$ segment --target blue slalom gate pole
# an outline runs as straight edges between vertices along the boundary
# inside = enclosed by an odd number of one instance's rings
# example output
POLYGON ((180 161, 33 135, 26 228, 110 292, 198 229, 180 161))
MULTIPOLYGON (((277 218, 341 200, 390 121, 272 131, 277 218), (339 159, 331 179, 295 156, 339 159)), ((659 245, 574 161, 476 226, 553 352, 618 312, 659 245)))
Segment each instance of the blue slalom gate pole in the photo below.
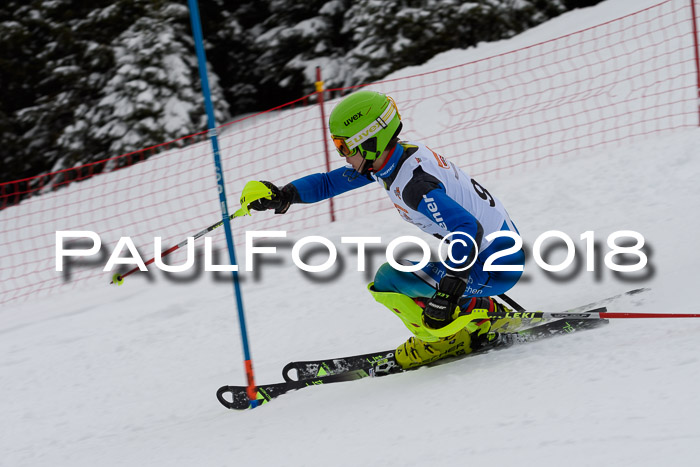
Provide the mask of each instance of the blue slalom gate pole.
MULTIPOLYGON (((192 27, 194 37, 202 88, 208 120, 208 134, 212 144, 215 168, 224 227, 229 255, 231 265, 237 265, 226 195, 223 172, 220 155, 214 111, 212 103, 206 67, 206 58, 203 43, 203 38, 197 0, 188 0, 192 27)), ((243 348, 245 372, 247 377, 247 393, 253 407, 257 406, 256 395, 257 391, 254 379, 252 360, 250 352, 242 298, 238 275, 235 269, 232 274, 243 348)))

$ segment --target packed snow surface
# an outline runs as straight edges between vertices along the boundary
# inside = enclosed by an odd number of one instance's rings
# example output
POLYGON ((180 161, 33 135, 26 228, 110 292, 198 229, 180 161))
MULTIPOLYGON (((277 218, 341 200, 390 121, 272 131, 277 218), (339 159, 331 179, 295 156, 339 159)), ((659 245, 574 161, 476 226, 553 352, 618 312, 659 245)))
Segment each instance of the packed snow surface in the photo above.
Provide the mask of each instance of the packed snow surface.
MULTIPOLYGON (((311 388, 291 393, 253 411, 227 412, 214 397, 218 386, 245 383, 240 335, 231 284, 214 273, 179 282, 155 271, 130 276, 123 286, 82 290, 4 307, 0 314, 0 466, 266 465, 406 466, 411 465, 582 465, 692 466, 700 459, 700 319, 617 319, 604 328, 491 353, 395 376, 311 388)), ((610 311, 661 312, 696 312, 700 177, 700 128, 562 160, 490 181, 488 187, 506 206, 530 249, 538 236, 551 229, 567 233, 577 246, 576 263, 560 274, 546 274, 529 259, 524 278, 509 294, 530 310, 559 311, 634 288, 649 287, 651 292, 612 304, 610 311), (629 229, 643 234, 650 263, 638 274, 615 274, 603 264, 608 234, 629 229), (580 234, 595 231, 597 253, 596 272, 586 272, 586 246, 580 234)), ((282 366, 289 361, 349 355, 396 347, 409 336, 405 326, 364 291, 372 273, 384 260, 382 254, 368 255, 367 272, 358 272, 356 251, 340 242, 340 236, 381 236, 384 245, 399 235, 422 235, 394 213, 384 211, 311 231, 295 232, 288 245, 306 235, 322 235, 336 243, 343 265, 314 279, 298 270, 291 261, 291 248, 279 248, 276 257, 259 264, 255 273, 242 273, 242 288, 257 383, 280 382, 282 366)), ((517 47, 602 21, 603 16, 629 10, 629 2, 615 1, 565 15, 510 41, 448 54, 463 63, 478 55, 517 47)), ((549 262, 561 261, 564 251, 556 249, 549 262)), ((439 56, 424 69, 439 68, 439 56)), ((326 258, 321 253, 308 261, 319 263, 326 258)), ((375 184, 365 188, 384 196, 375 184)))

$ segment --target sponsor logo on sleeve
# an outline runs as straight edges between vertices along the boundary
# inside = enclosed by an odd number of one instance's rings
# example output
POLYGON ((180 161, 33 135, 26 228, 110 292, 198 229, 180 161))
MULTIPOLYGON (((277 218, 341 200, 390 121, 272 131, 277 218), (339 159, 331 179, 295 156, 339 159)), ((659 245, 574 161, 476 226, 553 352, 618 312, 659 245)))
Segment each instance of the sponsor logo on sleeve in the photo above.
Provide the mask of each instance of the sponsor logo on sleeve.
POLYGON ((434 198, 430 198, 426 195, 423 195, 423 198, 429 211, 430 211, 435 222, 443 229, 447 230, 447 227, 436 203, 435 202, 434 198))

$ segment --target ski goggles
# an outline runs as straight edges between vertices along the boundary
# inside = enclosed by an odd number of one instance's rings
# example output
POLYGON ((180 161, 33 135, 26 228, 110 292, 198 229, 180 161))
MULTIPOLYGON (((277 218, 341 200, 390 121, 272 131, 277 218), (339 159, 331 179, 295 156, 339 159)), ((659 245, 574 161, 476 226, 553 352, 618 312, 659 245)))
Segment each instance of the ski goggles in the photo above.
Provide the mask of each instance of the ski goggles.
POLYGON ((340 155, 344 157, 350 157, 354 155, 361 144, 373 137, 380 131, 387 127, 396 114, 401 118, 394 100, 390 97, 386 96, 390 103, 381 115, 359 132, 350 137, 343 137, 332 135, 333 142, 340 155))
POLYGON ((346 138, 342 137, 332 136, 333 142, 337 150, 341 156, 345 157, 349 157, 353 155, 357 149, 356 147, 351 151, 346 142, 346 138))

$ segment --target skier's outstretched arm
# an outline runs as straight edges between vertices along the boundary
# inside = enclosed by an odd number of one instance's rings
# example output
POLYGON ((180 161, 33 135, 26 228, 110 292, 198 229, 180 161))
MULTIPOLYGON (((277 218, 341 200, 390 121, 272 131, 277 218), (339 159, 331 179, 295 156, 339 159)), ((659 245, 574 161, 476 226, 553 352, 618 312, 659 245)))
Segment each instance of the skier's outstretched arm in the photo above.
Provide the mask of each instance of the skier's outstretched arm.
POLYGON ((347 177, 353 171, 345 166, 326 173, 317 173, 297 179, 280 188, 268 181, 262 181, 272 192, 272 199, 262 198, 250 203, 249 208, 260 211, 274 209, 276 214, 286 213, 291 204, 304 203, 313 203, 327 199, 357 188, 365 186, 374 180, 370 177, 347 177))

